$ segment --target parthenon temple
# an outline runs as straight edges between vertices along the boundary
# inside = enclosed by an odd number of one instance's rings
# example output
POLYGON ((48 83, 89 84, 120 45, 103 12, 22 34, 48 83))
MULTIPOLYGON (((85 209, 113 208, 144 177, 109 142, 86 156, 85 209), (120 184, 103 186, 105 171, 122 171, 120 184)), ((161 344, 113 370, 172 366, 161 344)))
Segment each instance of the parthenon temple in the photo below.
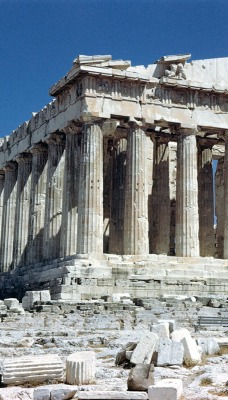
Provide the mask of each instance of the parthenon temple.
POLYGON ((130 291, 136 295, 152 295, 163 290, 220 293, 228 289, 228 58, 224 58, 190 61, 190 54, 163 57, 149 66, 131 66, 131 61, 113 60, 111 56, 77 56, 69 72, 50 88, 51 102, 0 142, 0 290, 3 295, 23 295, 26 289, 49 288, 54 299, 90 299, 116 292, 130 291))

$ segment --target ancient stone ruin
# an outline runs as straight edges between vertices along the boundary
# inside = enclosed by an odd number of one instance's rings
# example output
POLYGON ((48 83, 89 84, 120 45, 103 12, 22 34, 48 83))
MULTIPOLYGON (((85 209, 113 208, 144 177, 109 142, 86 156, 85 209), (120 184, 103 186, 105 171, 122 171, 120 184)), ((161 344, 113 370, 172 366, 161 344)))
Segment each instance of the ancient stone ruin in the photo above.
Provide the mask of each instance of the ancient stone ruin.
POLYGON ((0 255, 0 298, 15 297, 21 299, 26 290, 50 289, 52 299, 87 300, 111 296, 116 293, 145 297, 154 297, 163 293, 219 294, 227 292, 228 286, 228 119, 228 58, 189 61, 190 54, 163 57, 147 67, 142 66, 132 67, 130 61, 112 60, 112 56, 78 56, 69 72, 49 89, 54 100, 37 113, 0 142, 0 255), (217 160, 217 172, 214 180, 212 160, 217 160), (214 226, 215 212, 217 217, 216 230, 214 226))

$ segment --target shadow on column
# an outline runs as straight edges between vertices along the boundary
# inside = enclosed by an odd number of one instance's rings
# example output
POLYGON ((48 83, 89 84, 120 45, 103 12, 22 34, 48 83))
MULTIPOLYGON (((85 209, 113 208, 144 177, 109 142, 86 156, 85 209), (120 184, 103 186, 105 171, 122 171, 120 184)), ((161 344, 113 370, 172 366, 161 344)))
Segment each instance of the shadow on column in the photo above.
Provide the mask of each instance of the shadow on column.
POLYGON ((154 157, 153 180, 152 197, 150 200, 152 204, 152 225, 150 235, 150 252, 156 254, 170 254, 170 232, 171 208, 169 182, 169 153, 168 142, 164 143, 157 137, 154 149, 154 157))

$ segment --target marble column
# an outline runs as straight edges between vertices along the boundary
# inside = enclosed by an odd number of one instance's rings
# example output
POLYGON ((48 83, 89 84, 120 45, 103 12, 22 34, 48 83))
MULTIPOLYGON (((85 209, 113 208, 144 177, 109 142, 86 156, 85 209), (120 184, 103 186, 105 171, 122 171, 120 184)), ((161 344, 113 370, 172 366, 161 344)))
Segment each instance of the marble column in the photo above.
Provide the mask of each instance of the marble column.
POLYGON ((13 259, 14 267, 24 264, 27 257, 26 255, 28 247, 28 237, 29 215, 30 196, 31 188, 31 179, 32 159, 32 155, 27 153, 19 154, 19 156, 15 159, 18 164, 17 187, 16 213, 15 220, 14 240, 13 259))
POLYGON ((221 259, 222 257, 223 259, 224 250, 223 252, 224 244, 224 212, 225 208, 224 187, 224 157, 221 157, 218 161, 216 170, 215 179, 215 210, 217 221, 216 236, 217 234, 217 252, 216 256, 221 259))
POLYGON ((1 243, 2 228, 3 210, 3 206, 4 194, 5 176, 5 172, 4 170, 0 170, 0 245, 1 243))
POLYGON ((146 136, 145 140, 146 152, 147 163, 146 172, 147 189, 148 195, 148 224, 149 246, 149 253, 152 253, 153 239, 153 219, 154 215, 153 204, 153 180, 154 158, 154 142, 152 137, 150 136, 146 136))
POLYGON ((114 162, 113 158, 114 148, 114 139, 109 137, 104 137, 103 140, 103 219, 104 217, 103 224, 103 253, 109 253, 110 243, 110 233, 111 215, 112 193, 112 187, 114 162))
POLYGON ((171 211, 171 207, 169 185, 169 138, 157 137, 155 140, 155 145, 154 166, 153 189, 152 193, 153 199, 153 211, 154 209, 153 218, 152 241, 152 253, 159 254, 169 254, 170 250, 170 231, 171 211))
POLYGON ((31 189, 30 205, 29 218, 29 227, 27 259, 27 263, 31 264, 35 264, 43 261, 43 238, 44 232, 45 210, 46 191, 47 177, 47 161, 48 155, 47 146, 44 144, 35 144, 31 150, 32 156, 32 166, 31 189))
POLYGON ((199 226, 198 203, 198 192, 197 169, 197 158, 196 131, 191 129, 180 129, 178 134, 177 155, 177 184, 176 207, 176 256, 195 257, 199 256, 199 226))
POLYGON ((176 181, 177 159, 177 143, 175 142, 170 141, 169 144, 169 185, 170 205, 171 209, 170 218, 170 255, 175 255, 175 235, 176 213, 176 181))
POLYGON ((214 206, 213 183, 212 154, 212 147, 209 147, 199 144, 198 149, 198 187, 199 191, 198 195, 199 217, 199 230, 200 252, 200 256, 206 257, 207 256, 214 256, 215 252, 214 222, 214 206))
POLYGON ((110 233, 109 242, 109 253, 123 254, 123 240, 124 218, 124 207, 125 189, 126 167, 126 157, 127 141, 125 138, 117 139, 114 145, 113 158, 112 192, 111 201, 110 233))
POLYGON ((128 129, 127 142, 127 153, 126 174, 125 197, 124 222, 124 254, 139 255, 147 255, 149 252, 148 227, 148 190, 146 178, 146 168, 147 164, 145 140, 146 136, 144 130, 137 126, 133 125, 128 129))
POLYGON ((60 257, 60 248, 61 230, 62 216, 63 194, 64 163, 65 161, 64 153, 65 147, 65 135, 61 134, 53 134, 46 142, 48 145, 48 161, 47 176, 46 195, 45 212, 44 235, 44 260, 52 260, 60 257))
POLYGON ((80 163, 79 193, 78 214, 77 254, 96 254, 98 255, 103 253, 103 136, 100 124, 97 122, 92 123, 84 123, 82 131, 81 156, 80 163))
POLYGON ((224 166, 224 242, 223 257, 228 260, 228 131, 226 131, 225 134, 225 147, 224 166))
POLYGON ((5 272, 13 268, 13 248, 14 238, 15 216, 16 206, 17 172, 17 163, 13 162, 9 162, 4 166, 5 174, 5 183, 3 205, 2 232, 1 237, 1 272, 5 272))
POLYGON ((66 134, 65 159, 64 181, 63 188, 63 206, 62 215, 61 238, 61 252, 60 256, 63 257, 76 254, 77 248, 77 236, 78 214, 78 201, 79 179, 80 151, 80 144, 81 138, 77 127, 70 127, 64 130, 66 134))

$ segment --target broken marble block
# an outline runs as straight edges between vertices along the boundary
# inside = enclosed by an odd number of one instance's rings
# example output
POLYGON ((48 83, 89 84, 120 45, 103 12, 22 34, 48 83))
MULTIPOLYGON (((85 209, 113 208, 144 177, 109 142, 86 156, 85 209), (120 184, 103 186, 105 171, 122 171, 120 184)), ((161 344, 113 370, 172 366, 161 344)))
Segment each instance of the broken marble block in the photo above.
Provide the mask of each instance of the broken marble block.
POLYGON ((218 354, 220 350, 220 347, 217 342, 216 339, 212 338, 198 338, 197 341, 197 343, 200 347, 202 351, 202 355, 203 354, 209 355, 218 354))
POLYGON ((157 334, 150 332, 146 332, 148 333, 144 333, 133 352, 130 360, 132 364, 151 364, 152 357, 156 347, 157 341, 158 343, 158 338, 157 334))
POLYGON ((174 319, 159 319, 158 322, 158 324, 166 322, 170 323, 169 324, 169 332, 172 333, 176 328, 176 323, 174 319))
POLYGON ((1 364, 1 368, 2 382, 5 384, 20 384, 26 382, 43 382, 47 380, 56 380, 62 383, 63 379, 63 365, 61 360, 58 355, 41 355, 37 356, 33 355, 31 356, 19 357, 17 358, 3 359, 1 364))
POLYGON ((45 388, 41 387, 40 389, 39 387, 34 389, 33 400, 50 400, 50 398, 51 388, 47 388, 47 387, 45 388))
POLYGON ((170 333, 169 328, 169 323, 167 322, 161 322, 163 323, 154 324, 151 326, 150 331, 157 334, 159 338, 169 338, 170 333))
POLYGON ((199 364, 201 361, 201 356, 197 345, 195 339, 187 336, 181 340, 181 342, 184 348, 184 362, 186 366, 193 366, 199 364))
POLYGON ((25 295, 22 300, 22 306, 25 310, 29 310, 33 307, 35 302, 47 302, 51 300, 50 294, 49 290, 44 290, 42 291, 26 291, 25 295))
POLYGON ((75 396, 78 390, 78 386, 75 386, 63 384, 56 384, 54 385, 40 386, 34 389, 33 400, 69 400, 77 397, 75 397, 75 396))
POLYGON ((165 338, 161 338, 159 342, 158 353, 157 362, 157 366, 177 365, 181 366, 183 362, 184 350, 182 343, 174 341, 170 339, 165 338))
POLYGON ((154 384, 154 378, 153 374, 154 370, 154 365, 152 364, 139 364, 130 370, 127 382, 128 391, 147 391, 149 386, 154 384))
POLYGON ((130 360, 131 356, 133 351, 137 345, 137 342, 129 342, 117 353, 115 363, 117 365, 125 364, 123 363, 127 360, 130 360))
POLYGON ((181 397, 183 390, 182 380, 180 379, 162 379, 162 380, 158 382, 154 385, 150 386, 148 390, 148 399, 151 400, 177 400, 181 397))
POLYGON ((177 329, 172 332, 170 336, 171 339, 179 342, 185 337, 190 337, 191 339, 191 334, 189 330, 185 328, 179 328, 181 329, 177 329))
POLYGON ((12 308, 19 307, 19 301, 15 298, 6 298, 8 299, 4 299, 4 303, 6 306, 9 311, 12 308))
POLYGON ((95 352, 91 351, 82 351, 73 353, 67 358, 66 363, 66 383, 73 385, 78 385, 94 383, 95 381, 95 352))

